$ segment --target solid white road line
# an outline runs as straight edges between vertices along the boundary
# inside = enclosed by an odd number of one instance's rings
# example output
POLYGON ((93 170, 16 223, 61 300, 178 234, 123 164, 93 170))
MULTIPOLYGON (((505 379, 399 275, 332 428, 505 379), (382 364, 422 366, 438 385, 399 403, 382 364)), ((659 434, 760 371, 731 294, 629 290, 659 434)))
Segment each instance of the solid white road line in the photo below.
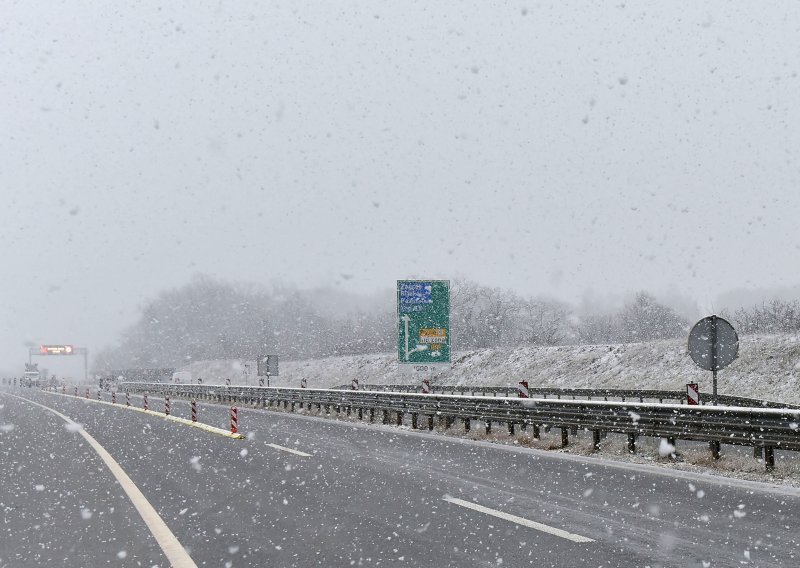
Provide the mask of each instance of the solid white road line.
POLYGON ((311 457, 311 454, 305 453, 304 452, 282 446, 272 443, 268 443, 267 446, 283 451, 304 457, 311 457))
POLYGON ((448 496, 444 496, 442 500, 470 509, 512 522, 549 534, 556 536, 578 543, 583 543, 594 542, 594 539, 575 534, 553 527, 510 514, 489 508, 470 502, 448 496))
POLYGON ((159 545, 173 568, 197 568, 197 566, 169 528, 146 498, 121 467, 107 451, 89 434, 82 427, 67 416, 51 408, 20 396, 10 395, 42 408, 54 414, 76 429, 97 453, 112 473, 128 496, 159 545))

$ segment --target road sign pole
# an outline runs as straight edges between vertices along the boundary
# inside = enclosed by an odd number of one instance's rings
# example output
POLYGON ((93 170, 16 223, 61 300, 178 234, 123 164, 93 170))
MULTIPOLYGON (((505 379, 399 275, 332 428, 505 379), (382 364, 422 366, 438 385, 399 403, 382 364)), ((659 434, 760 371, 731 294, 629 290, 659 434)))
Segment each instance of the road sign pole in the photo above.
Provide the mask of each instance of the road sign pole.
POLYGON ((718 356, 718 352, 717 321, 717 316, 712 314, 711 318, 710 333, 711 351, 713 382, 713 404, 715 407, 718 403, 717 384, 718 356))
POLYGON ((717 384, 717 370, 713 370, 712 376, 713 386, 712 385, 713 391, 713 403, 712 403, 715 407, 718 403, 717 384))

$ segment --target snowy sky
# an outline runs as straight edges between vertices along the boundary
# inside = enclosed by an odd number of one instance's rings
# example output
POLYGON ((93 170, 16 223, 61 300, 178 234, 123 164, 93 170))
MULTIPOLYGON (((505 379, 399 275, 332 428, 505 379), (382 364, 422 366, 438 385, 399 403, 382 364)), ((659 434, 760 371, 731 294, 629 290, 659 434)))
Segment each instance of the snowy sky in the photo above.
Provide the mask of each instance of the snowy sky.
POLYGON ((642 289, 708 304, 730 289, 791 287, 800 284, 800 4, 735 2, 395 2, 235 3, 213 2, 28 2, 0 6, 0 268, 0 369, 18 369, 25 357, 25 342, 68 342, 98 349, 134 318, 137 306, 162 288, 184 284, 197 272, 252 281, 279 279, 305 287, 332 285, 357 292, 393 286, 396 278, 464 276, 531 295, 548 294, 572 301, 642 289))

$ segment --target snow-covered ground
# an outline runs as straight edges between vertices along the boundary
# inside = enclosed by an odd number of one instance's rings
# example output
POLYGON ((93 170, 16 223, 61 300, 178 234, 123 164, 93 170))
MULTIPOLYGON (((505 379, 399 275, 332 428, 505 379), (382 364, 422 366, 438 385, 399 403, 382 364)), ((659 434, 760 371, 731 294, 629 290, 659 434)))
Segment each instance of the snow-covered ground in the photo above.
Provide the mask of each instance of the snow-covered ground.
MULTIPOLYGON (((499 348, 457 353, 451 371, 437 375, 432 379, 435 384, 514 385, 521 380, 527 380, 531 387, 664 389, 683 390, 687 382, 698 382, 703 393, 711 391, 711 374, 696 367, 688 356, 684 339, 654 342, 611 345, 499 348)), ((800 404, 800 335, 747 336, 741 339, 739 358, 718 375, 719 393, 800 404)), ((298 387, 302 378, 307 378, 308 387, 328 387, 347 384, 356 376, 362 384, 417 384, 423 377, 398 371, 396 353, 334 357, 312 360, 280 362, 280 376, 271 378, 270 385, 298 387)), ((233 384, 258 384, 254 362, 250 362, 251 374, 245 378, 242 361, 198 361, 180 369, 191 372, 194 380, 201 376, 205 384, 222 383, 229 378, 233 384)))

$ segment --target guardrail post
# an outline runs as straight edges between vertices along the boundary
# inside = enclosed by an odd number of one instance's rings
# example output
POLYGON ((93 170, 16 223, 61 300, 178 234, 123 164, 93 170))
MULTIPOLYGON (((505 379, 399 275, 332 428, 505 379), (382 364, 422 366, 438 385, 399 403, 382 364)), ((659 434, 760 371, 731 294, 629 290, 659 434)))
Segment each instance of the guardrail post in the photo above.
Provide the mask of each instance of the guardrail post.
POLYGON ((487 435, 491 433, 492 429, 492 425, 491 420, 486 420, 485 423, 485 434, 487 435))
POLYGON ((635 433, 628 433, 627 438, 627 449, 630 454, 634 454, 636 451, 636 437, 635 433))
POLYGON ((434 428, 434 415, 432 414, 430 415, 428 415, 428 430, 433 430, 434 428))
POLYGON ((537 424, 532 424, 532 431, 533 439, 537 439, 536 440, 540 439, 540 432, 539 425, 537 424))
POLYGON ((403 413, 402 411, 398 411, 397 413, 396 420, 396 424, 397 426, 401 426, 403 423, 403 413))
POLYGON ((713 459, 719 459, 720 457, 720 441, 716 440, 714 440, 709 442, 709 446, 712 454, 713 459))
POLYGON ((363 420, 363 409, 364 408, 360 407, 357 409, 358 415, 358 419, 359 421, 363 420))
POLYGON ((772 472, 775 466, 774 451, 774 446, 764 446, 764 458, 765 468, 767 472, 772 472))
POLYGON ((569 429, 566 427, 562 427, 561 430, 561 443, 562 447, 567 447, 569 442, 569 429))
POLYGON ((411 414, 412 418, 412 429, 417 429, 418 427, 418 413, 413 413, 411 414))
POLYGON ((383 409, 383 416, 382 420, 383 424, 389 424, 390 421, 389 412, 387 409, 383 409))
POLYGON ((464 426, 465 432, 469 432, 471 427, 471 419, 467 417, 468 418, 464 418, 464 426))
POLYGON ((761 446, 754 446, 753 449, 753 457, 758 460, 762 460, 763 458, 763 450, 761 446))
POLYGON ((295 402, 291 402, 290 406, 290 410, 292 413, 295 412, 295 402))
POLYGON ((592 451, 600 451, 601 434, 601 430, 592 430, 592 451))
POLYGON ((372 406, 369 410, 369 421, 370 423, 374 423, 375 417, 375 410, 372 406))
POLYGON ((577 425, 570 427, 571 432, 570 432, 573 436, 577 436, 578 432, 578 427, 577 425))

